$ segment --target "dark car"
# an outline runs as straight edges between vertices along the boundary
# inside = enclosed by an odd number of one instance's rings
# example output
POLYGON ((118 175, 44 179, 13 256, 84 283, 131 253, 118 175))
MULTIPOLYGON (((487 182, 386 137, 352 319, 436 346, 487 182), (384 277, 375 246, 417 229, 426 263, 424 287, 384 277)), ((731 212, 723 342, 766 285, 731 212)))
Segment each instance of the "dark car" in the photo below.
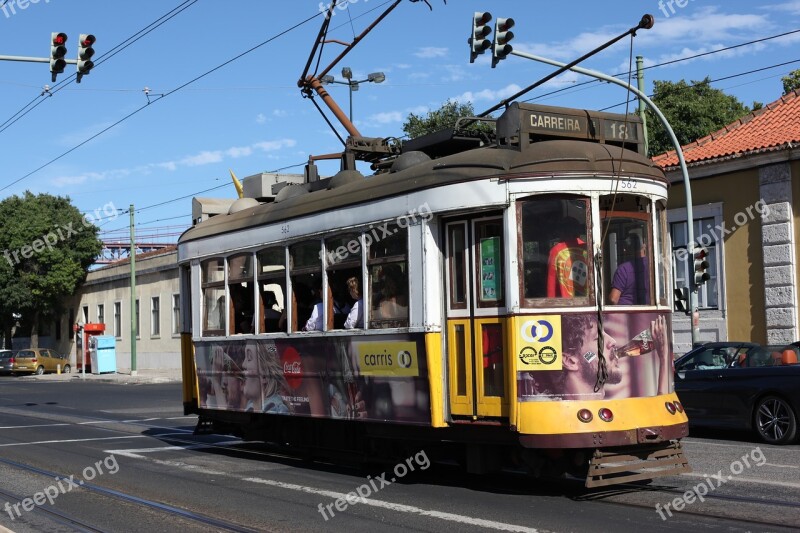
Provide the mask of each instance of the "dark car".
POLYGON ((4 349, 0 351, 0 374, 6 375, 12 373, 12 363, 13 351, 4 349))
POLYGON ((736 429, 755 430, 764 441, 773 444, 785 444, 793 442, 797 436, 798 416, 800 412, 800 365, 797 360, 800 348, 793 346, 762 346, 751 343, 718 342, 706 344, 690 351, 675 362, 675 389, 692 425, 736 429))

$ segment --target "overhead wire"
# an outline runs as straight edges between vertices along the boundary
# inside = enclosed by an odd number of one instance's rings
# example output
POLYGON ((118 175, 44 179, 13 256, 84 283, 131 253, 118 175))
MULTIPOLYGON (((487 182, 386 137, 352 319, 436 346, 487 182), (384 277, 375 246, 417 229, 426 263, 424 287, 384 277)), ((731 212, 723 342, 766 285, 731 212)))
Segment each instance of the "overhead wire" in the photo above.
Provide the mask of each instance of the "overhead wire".
MULTIPOLYGON (((83 141, 43 164, 21 177, 0 188, 0 192, 24 180, 74 151, 113 128, 132 117, 154 103, 158 102, 191 84, 203 78, 246 55, 303 25, 322 14, 318 12, 313 15, 276 34, 262 42, 212 68, 167 92, 162 94, 126 115, 83 141)), ((195 2, 198 0, 191 0, 189 1, 195 2)))
MULTIPOLYGON (((118 44, 101 57, 95 64, 95 68, 101 64, 139 40, 196 3, 199 0, 185 0, 185 1, 118 44)), ((78 76, 74 73, 57 83, 52 87, 48 87, 40 94, 0 125, 0 133, 1 133, 58 92, 75 81, 78 76), (34 106, 29 107, 37 101, 34 106)))

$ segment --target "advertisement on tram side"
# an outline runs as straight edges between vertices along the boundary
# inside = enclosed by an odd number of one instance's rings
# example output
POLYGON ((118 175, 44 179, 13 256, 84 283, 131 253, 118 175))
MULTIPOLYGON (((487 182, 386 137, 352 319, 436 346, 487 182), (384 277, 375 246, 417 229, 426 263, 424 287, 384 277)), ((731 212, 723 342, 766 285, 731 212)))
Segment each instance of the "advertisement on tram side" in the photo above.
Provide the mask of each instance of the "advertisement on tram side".
POLYGON ((669 328, 670 318, 669 313, 643 312, 612 312, 602 314, 602 327, 596 313, 526 316, 513 318, 514 338, 513 353, 515 357, 518 401, 535 401, 613 399, 656 396, 673 392, 671 332, 669 328), (602 330, 602 339, 598 343, 598 332, 602 330))
POLYGON ((423 335, 381 335, 380 336, 273 339, 254 338, 196 342, 195 355, 200 395, 200 408, 318 417, 430 424, 430 393, 423 335))

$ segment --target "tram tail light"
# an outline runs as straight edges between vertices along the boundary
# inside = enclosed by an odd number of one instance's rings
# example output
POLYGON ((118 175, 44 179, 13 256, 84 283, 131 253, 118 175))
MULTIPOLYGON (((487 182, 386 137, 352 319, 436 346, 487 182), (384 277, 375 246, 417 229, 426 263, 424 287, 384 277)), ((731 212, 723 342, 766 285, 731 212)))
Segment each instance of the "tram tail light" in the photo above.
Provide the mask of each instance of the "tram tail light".
POLYGON ((677 411, 677 412, 682 413, 684 412, 684 409, 682 405, 679 401, 674 401, 673 403, 677 411))
POLYGON ((606 422, 609 422, 613 420, 613 413, 610 409, 606 408, 601 408, 598 412, 598 417, 599 415, 600 419, 606 422))
POLYGON ((665 402, 665 406, 668 412, 673 415, 676 413, 677 409, 675 405, 671 402, 665 402))
POLYGON ((588 409, 585 409, 585 408, 578 411, 577 416, 580 421, 586 423, 590 422, 593 418, 593 416, 592 412, 588 409))

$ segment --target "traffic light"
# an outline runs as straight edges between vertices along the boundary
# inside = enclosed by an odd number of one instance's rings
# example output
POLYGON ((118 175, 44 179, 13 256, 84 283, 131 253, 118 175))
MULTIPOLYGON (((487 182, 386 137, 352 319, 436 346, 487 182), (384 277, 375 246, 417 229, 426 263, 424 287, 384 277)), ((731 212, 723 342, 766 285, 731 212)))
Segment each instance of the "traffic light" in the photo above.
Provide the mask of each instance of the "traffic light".
POLYGON ((707 259, 708 255, 708 251, 702 246, 696 246, 693 253, 694 275, 695 286, 700 286, 710 279, 710 276, 707 271, 709 264, 707 259))
POLYGON ((488 12, 475 12, 473 17, 472 26, 472 31, 471 36, 468 41, 471 47, 470 63, 473 63, 477 56, 482 53, 491 46, 491 42, 486 37, 491 33, 491 29, 487 23, 492 20, 492 15, 488 12))
POLYGON ((67 35, 64 33, 52 32, 51 37, 51 45, 50 68, 52 82, 56 81, 57 74, 63 73, 67 63, 64 58, 67 52, 67 49, 65 45, 67 41, 67 35))
POLYGON ((514 37, 513 32, 509 31, 515 24, 513 18, 497 18, 495 25, 495 33, 494 40, 492 44, 492 69, 514 49, 509 43, 514 37))
POLYGON ((80 83, 82 76, 89 74, 94 65, 91 59, 94 54, 93 44, 95 43, 96 39, 94 35, 90 34, 81 34, 79 38, 79 43, 77 67, 77 77, 76 81, 80 83))

